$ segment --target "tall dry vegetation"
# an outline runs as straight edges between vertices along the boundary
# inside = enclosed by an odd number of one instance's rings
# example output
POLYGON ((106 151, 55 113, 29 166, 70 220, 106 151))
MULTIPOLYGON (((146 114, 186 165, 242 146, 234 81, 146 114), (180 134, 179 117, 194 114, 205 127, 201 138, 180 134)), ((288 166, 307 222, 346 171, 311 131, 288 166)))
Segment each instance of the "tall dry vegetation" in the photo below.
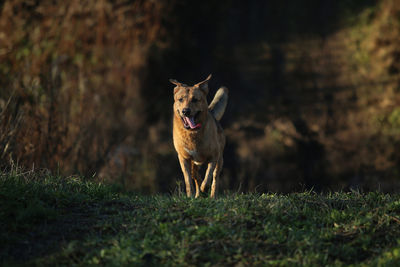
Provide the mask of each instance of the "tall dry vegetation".
POLYGON ((355 183, 363 182, 368 184, 368 180, 387 182, 386 187, 396 185, 400 174, 400 156, 398 152, 400 148, 400 141, 399 137, 400 129, 400 67, 399 63, 400 47, 400 7, 396 1, 382 1, 375 9, 368 9, 361 13, 359 21, 354 28, 347 31, 347 38, 345 43, 348 48, 346 54, 349 59, 344 70, 345 75, 349 75, 355 87, 356 104, 350 114, 348 132, 344 137, 349 137, 342 143, 348 155, 353 153, 352 160, 346 164, 350 167, 357 168, 356 179, 355 183))
POLYGON ((89 177, 93 175, 120 181, 129 187, 150 191, 167 191, 174 187, 180 173, 171 142, 170 126, 172 89, 167 82, 168 78, 182 79, 186 83, 195 82, 212 71, 215 78, 210 82, 213 88, 222 84, 230 88, 230 102, 223 122, 228 138, 222 187, 231 189, 288 191, 298 189, 300 184, 318 189, 358 186, 373 190, 381 183, 387 191, 396 190, 400 161, 400 111, 399 107, 400 18, 399 7, 394 0, 336 2, 309 0, 303 5, 294 0, 284 6, 279 0, 260 3, 231 1, 192 3, 172 1, 33 1, 11 0, 1 5, 0 30, 0 159, 2 168, 12 163, 30 168, 34 166, 68 173, 79 172, 89 177))
POLYGON ((142 99, 143 81, 148 74, 146 68, 149 47, 159 40, 162 35, 161 20, 161 11, 163 4, 151 1, 135 1, 131 4, 121 1, 6 1, 2 7, 0 23, 1 65, 1 119, 0 154, 2 165, 6 164, 11 160, 21 165, 30 167, 34 165, 69 172, 80 172, 86 175, 92 175, 104 166, 111 151, 128 137, 132 137, 131 144, 139 144, 143 139, 141 128, 145 126, 146 116, 143 112, 144 105, 142 99))

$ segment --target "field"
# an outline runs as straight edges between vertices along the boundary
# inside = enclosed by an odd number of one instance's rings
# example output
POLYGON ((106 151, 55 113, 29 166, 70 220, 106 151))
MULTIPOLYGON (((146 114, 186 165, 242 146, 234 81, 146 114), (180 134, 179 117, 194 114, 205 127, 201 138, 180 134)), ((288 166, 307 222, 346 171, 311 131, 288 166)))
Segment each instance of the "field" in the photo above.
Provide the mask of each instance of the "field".
POLYGON ((0 0, 0 266, 342 266, 400 266, 400 68, 400 0, 295 1, 212 1, 144 0, 58 1, 0 0), (185 197, 181 169, 172 140, 174 86, 167 81, 172 78, 191 85, 206 78, 211 73, 209 101, 221 85, 230 89, 228 105, 221 122, 227 140, 217 199, 185 197))
POLYGON ((123 191, 117 187, 90 182, 80 178, 55 176, 45 172, 19 172, 1 173, 0 184, 0 265, 78 266, 97 265, 115 266, 140 265, 218 266, 277 265, 283 266, 302 265, 339 266, 353 264, 357 266, 374 265, 393 266, 400 262, 400 196, 373 192, 369 193, 353 192, 332 193, 323 195, 310 192, 295 193, 286 195, 270 194, 244 194, 224 193, 216 201, 208 198, 188 199, 178 191, 169 195, 145 196, 123 191))

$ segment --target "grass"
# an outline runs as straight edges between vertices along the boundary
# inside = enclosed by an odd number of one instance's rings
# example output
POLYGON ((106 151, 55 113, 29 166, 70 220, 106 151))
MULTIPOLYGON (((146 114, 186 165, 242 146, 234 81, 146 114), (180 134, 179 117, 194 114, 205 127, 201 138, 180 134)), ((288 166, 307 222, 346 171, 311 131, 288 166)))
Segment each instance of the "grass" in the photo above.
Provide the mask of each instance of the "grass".
POLYGON ((145 196, 124 192, 118 188, 99 184, 72 177, 55 177, 47 173, 20 173, 13 172, 0 174, 0 266, 24 265, 41 266, 87 266, 94 265, 117 266, 150 266, 154 265, 171 266, 231 266, 263 265, 286 266, 300 265, 315 266, 347 266, 353 264, 357 266, 395 266, 400 263, 400 196, 380 193, 334 193, 323 195, 307 192, 286 195, 272 194, 233 194, 220 196, 216 201, 207 198, 189 199, 178 194, 170 196, 166 195, 145 196))

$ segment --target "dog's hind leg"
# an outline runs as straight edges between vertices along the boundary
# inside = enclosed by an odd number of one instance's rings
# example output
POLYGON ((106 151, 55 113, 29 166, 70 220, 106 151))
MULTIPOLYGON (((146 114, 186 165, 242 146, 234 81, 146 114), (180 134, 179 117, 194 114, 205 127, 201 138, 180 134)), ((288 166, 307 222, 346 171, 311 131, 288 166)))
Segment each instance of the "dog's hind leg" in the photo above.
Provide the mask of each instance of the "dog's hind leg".
POLYGON ((222 169, 223 163, 223 159, 221 156, 213 172, 213 179, 211 187, 211 192, 210 196, 211 198, 215 198, 217 183, 217 178, 218 178, 220 173, 222 169))
POLYGON ((202 183, 200 188, 201 192, 204 192, 207 184, 210 179, 211 181, 211 176, 212 176, 216 166, 216 162, 211 162, 209 163, 207 168, 205 177, 202 183))
POLYGON ((184 158, 179 156, 179 160, 184 177, 186 187, 186 191, 187 197, 191 197, 192 196, 193 188, 191 179, 190 160, 184 159, 184 158))
POLYGON ((197 165, 196 166, 192 160, 191 162, 191 168, 192 172, 191 173, 193 181, 194 179, 195 187, 195 198, 198 198, 200 193, 198 180, 199 178, 199 172, 198 174, 199 167, 197 165))

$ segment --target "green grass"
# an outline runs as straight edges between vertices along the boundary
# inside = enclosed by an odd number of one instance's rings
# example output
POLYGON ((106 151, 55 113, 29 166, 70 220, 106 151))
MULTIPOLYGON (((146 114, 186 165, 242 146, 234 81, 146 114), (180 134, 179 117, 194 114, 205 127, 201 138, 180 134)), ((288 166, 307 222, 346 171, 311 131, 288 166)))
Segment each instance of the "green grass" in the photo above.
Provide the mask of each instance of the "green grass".
POLYGON ((85 181, 81 179, 54 177, 48 174, 20 173, 13 172, 0 175, 0 265, 79 266, 101 265, 110 266, 149 266, 153 265, 174 266, 236 266, 258 265, 291 266, 296 265, 319 266, 347 266, 351 264, 358 266, 397 266, 400 262, 400 196, 377 193, 334 193, 323 195, 308 192, 285 195, 271 194, 234 194, 221 196, 216 200, 206 198, 190 199, 180 195, 165 195, 145 196, 123 192, 117 188, 85 181))

